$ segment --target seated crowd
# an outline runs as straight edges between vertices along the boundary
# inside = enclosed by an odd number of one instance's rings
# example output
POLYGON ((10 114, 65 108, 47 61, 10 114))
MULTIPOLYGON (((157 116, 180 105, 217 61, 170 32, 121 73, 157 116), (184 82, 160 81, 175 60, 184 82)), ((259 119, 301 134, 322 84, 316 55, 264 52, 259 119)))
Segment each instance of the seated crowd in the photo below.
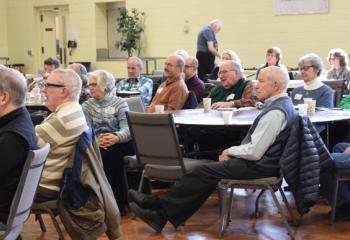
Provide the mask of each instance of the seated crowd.
MULTIPOLYGON (((101 227, 108 235, 115 238, 119 236, 119 215, 126 215, 129 205, 133 213, 159 233, 168 221, 176 227, 184 224, 201 206, 216 188, 221 178, 238 179, 249 179, 279 176, 281 170, 279 162, 293 125, 299 115, 293 106, 304 102, 304 98, 311 98, 316 101, 316 107, 334 108, 333 90, 320 80, 324 69, 322 59, 317 55, 312 53, 302 56, 297 63, 304 85, 293 89, 289 97, 287 93, 289 77, 287 68, 281 64, 281 49, 273 47, 266 51, 266 62, 259 67, 256 74, 256 81, 247 80, 237 54, 229 49, 222 54, 222 62, 215 66, 211 75, 202 80, 198 76, 198 60, 182 51, 167 56, 164 62, 164 74, 162 83, 154 90, 152 78, 141 75, 143 66, 142 59, 135 57, 130 57, 127 62, 127 78, 117 81, 112 74, 104 70, 97 70, 88 73, 85 67, 78 63, 71 64, 65 69, 60 69, 58 61, 50 58, 44 62, 43 82, 35 82, 41 89, 46 107, 50 114, 40 123, 34 127, 24 103, 27 90, 32 88, 18 71, 0 65, 0 139, 2 152, 7 160, 3 161, 0 172, 0 223, 6 223, 12 200, 16 190, 25 160, 29 151, 41 147, 46 143, 50 143, 50 148, 34 202, 41 202, 59 199, 65 169, 75 153, 75 147, 83 133, 92 128, 96 138, 94 152, 101 164, 80 171, 93 171, 95 175, 103 175, 102 179, 96 180, 101 186, 99 190, 94 189, 93 194, 99 197, 100 192, 109 198, 94 203, 107 214, 100 221, 106 223, 105 228, 101 227), (170 192, 163 196, 147 195, 128 188, 123 156, 135 154, 126 114, 129 109, 128 102, 117 94, 128 91, 137 92, 141 97, 148 113, 156 112, 156 105, 163 105, 165 111, 174 111, 183 109, 187 101, 190 91, 194 93, 199 105, 203 98, 211 98, 211 109, 225 108, 262 107, 261 111, 239 144, 233 144, 232 132, 208 129, 194 129, 197 138, 210 140, 223 139, 229 143, 218 157, 217 161, 198 167, 184 175, 180 182, 171 187, 170 192), (221 82, 205 96, 205 81, 217 77, 221 82)), ((331 49, 328 58, 333 68, 327 74, 328 79, 345 79, 347 83, 350 79, 346 53, 340 49, 331 49)), ((332 155, 323 156, 329 162, 334 163, 334 169, 349 169, 350 143, 343 142, 335 146, 332 155)), ((338 200, 337 217, 350 219, 350 182, 343 182, 338 200)), ((330 183, 334 176, 330 174, 324 176, 325 184, 320 187, 327 198, 331 203, 333 187, 330 183)), ((350 108, 350 95, 341 100, 340 107, 350 108)), ((324 125, 314 124, 319 133, 324 130, 324 125)), ((93 220, 89 219, 87 224, 94 224, 93 220)))

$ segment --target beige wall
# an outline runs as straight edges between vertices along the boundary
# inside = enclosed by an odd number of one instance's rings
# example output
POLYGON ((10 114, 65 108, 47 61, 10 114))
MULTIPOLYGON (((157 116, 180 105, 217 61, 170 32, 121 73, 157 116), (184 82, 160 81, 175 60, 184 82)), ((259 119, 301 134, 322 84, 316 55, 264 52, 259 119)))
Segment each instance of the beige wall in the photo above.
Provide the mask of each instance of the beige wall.
MULTIPOLYGON (((8 50, 7 31, 7 16, 6 11, 7 7, 6 0, 0 0, 0 57, 8 57, 8 50)), ((0 63, 4 63, 5 62, 0 62, 0 63)))
MULTIPOLYGON (((215 17, 223 20, 223 29, 217 36, 219 43, 219 50, 231 49, 237 51, 244 67, 254 67, 263 63, 266 49, 271 46, 280 46, 283 51, 283 63, 294 68, 300 56, 308 52, 315 52, 325 60, 329 48, 340 47, 349 52, 350 48, 348 41, 350 34, 347 28, 350 18, 350 0, 335 0, 329 1, 329 12, 324 14, 291 15, 279 16, 273 15, 273 1, 261 0, 221 0, 213 2, 212 0, 180 0, 176 1, 154 0, 126 0, 126 7, 131 8, 135 7, 146 12, 146 30, 142 43, 143 47, 142 55, 149 57, 163 57, 180 48, 186 49, 190 54, 195 54, 196 48, 196 37, 199 30, 215 17), (190 29, 189 33, 183 33, 183 27, 187 20, 190 29)), ((34 7, 40 7, 61 4, 69 5, 69 16, 71 27, 77 30, 78 48, 73 51, 72 61, 91 61, 94 68, 104 68, 112 72, 117 76, 126 76, 125 62, 121 61, 107 62, 96 62, 96 48, 104 45, 106 40, 105 36, 96 36, 98 30, 104 23, 102 8, 96 9, 95 2, 109 2, 102 0, 63 0, 59 1, 43 0, 0 0, 0 31, 7 28, 7 34, 0 34, 0 55, 8 53, 12 63, 17 62, 22 62, 26 64, 28 72, 34 72, 41 64, 38 60, 39 49, 38 36, 38 19, 34 7), (30 57, 26 52, 32 48, 34 55, 30 57)))

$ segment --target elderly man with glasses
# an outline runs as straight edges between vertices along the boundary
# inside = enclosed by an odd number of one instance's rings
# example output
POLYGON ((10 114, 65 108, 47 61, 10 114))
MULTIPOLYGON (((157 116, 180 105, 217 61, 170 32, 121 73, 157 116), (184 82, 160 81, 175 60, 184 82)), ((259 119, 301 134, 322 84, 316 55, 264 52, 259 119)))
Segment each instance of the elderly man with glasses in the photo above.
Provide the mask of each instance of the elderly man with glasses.
POLYGON ((203 81, 198 77, 197 73, 198 65, 198 61, 195 57, 191 56, 189 56, 185 58, 185 64, 184 73, 185 83, 189 91, 193 91, 195 93, 197 100, 198 103, 202 102, 203 95, 204 93, 204 89, 205 89, 203 81))
POLYGON ((235 107, 240 107, 255 106, 257 99, 253 82, 244 79, 243 69, 240 64, 232 60, 228 60, 223 62, 218 73, 221 83, 221 85, 217 86, 209 95, 212 99, 212 109, 222 108, 235 107))
POLYGON ((166 79, 158 88, 152 101, 147 109, 148 112, 155 112, 155 105, 164 105, 164 110, 168 111, 169 110, 180 110, 184 105, 187 99, 188 91, 187 87, 182 76, 182 71, 183 73, 185 63, 183 58, 178 55, 174 54, 168 56, 165 61, 164 66, 164 72, 166 79))
POLYGON ((79 104, 79 98, 82 84, 82 80, 73 70, 63 69, 58 69, 53 71, 43 85, 43 92, 46 97, 45 106, 52 112, 41 124, 36 126, 35 130, 39 141, 39 146, 43 146, 46 142, 50 143, 51 148, 47 158, 40 182, 37 195, 37 201, 57 199, 59 190, 59 185, 64 169, 69 158, 75 148, 76 143, 82 133, 88 129, 84 114, 82 108, 79 104))

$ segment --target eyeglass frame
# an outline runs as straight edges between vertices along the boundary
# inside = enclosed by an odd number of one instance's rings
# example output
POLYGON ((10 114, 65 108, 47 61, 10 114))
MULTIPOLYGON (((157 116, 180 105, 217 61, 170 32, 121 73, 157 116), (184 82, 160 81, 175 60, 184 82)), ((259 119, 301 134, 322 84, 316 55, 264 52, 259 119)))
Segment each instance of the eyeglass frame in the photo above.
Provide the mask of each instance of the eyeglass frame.
POLYGON ((224 75, 228 73, 229 72, 236 71, 238 70, 233 69, 231 70, 223 70, 218 72, 218 77, 220 75, 224 75))
POLYGON ((60 84, 49 83, 43 82, 42 84, 43 88, 54 87, 58 88, 65 87, 67 86, 60 84))
POLYGON ((300 67, 299 68, 300 73, 302 71, 306 72, 307 71, 312 67, 312 68, 316 68, 315 67, 314 65, 310 65, 306 66, 300 67))

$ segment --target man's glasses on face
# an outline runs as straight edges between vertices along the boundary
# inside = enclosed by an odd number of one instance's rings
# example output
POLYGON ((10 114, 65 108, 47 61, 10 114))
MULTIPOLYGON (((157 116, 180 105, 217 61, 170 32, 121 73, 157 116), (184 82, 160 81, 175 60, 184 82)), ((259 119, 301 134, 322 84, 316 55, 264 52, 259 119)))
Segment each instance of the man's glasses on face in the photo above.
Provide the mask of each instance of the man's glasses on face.
POLYGON ((227 74, 229 72, 236 71, 234 70, 222 70, 218 72, 218 76, 227 74))
POLYGON ((42 83, 43 88, 54 87, 58 88, 65 87, 65 86, 61 84, 57 84, 44 82, 43 85, 42 83))

